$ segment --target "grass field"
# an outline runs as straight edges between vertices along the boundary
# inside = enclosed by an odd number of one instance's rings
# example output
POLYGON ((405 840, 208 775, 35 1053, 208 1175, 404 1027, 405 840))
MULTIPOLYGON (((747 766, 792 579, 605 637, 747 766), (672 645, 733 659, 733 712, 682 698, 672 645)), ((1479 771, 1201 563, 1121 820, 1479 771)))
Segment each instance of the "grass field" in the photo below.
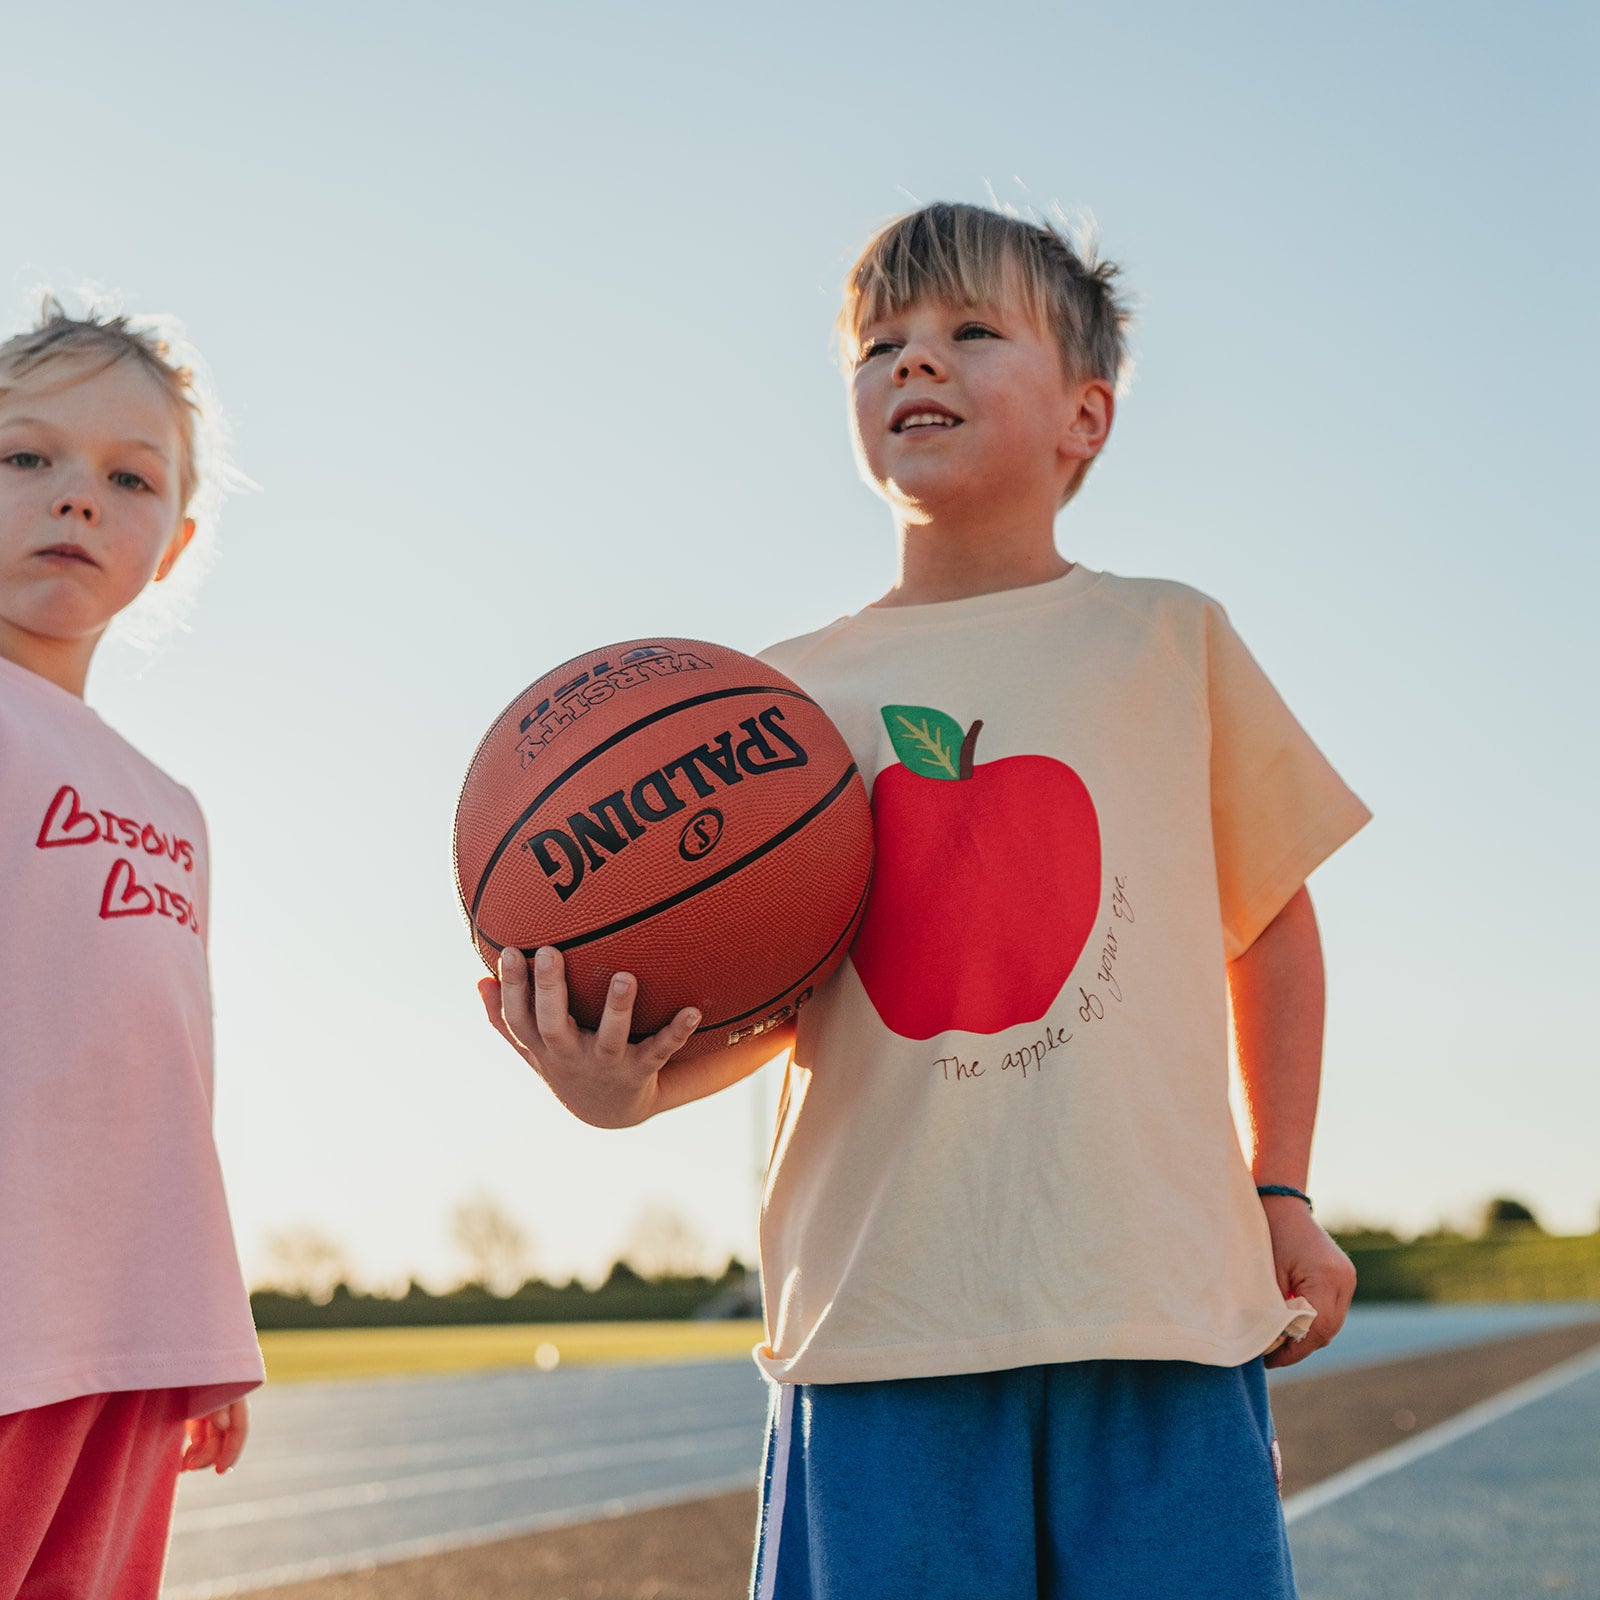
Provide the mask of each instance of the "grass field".
POLYGON ((1600 1235, 1566 1236, 1529 1234, 1493 1236, 1474 1240, 1422 1241, 1349 1250, 1359 1275, 1357 1298, 1365 1301, 1500 1302, 1562 1301, 1600 1299, 1600 1235))
POLYGON ((266 1331, 260 1337, 269 1379, 273 1383, 402 1375, 459 1373, 518 1367, 550 1370, 557 1366, 677 1362, 746 1357, 762 1335, 759 1321, 667 1321, 659 1322, 475 1325, 448 1327, 266 1331))

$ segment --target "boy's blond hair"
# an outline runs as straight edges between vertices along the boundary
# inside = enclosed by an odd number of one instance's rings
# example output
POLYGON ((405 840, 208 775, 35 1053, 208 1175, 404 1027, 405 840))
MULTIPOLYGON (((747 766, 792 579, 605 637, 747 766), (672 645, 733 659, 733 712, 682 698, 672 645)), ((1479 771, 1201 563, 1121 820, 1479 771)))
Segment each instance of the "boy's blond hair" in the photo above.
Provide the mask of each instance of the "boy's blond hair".
POLYGON ((196 425, 203 413, 193 370, 173 360, 169 342, 154 330, 138 328, 127 315, 72 317, 52 294, 45 296, 37 325, 0 343, 0 393, 57 361, 87 363, 87 377, 125 361, 133 361, 163 389, 179 422, 182 453, 178 468, 180 512, 187 512, 200 481, 196 425))
POLYGON ((1072 379, 1102 378, 1116 387, 1124 377, 1128 359, 1126 335, 1132 313, 1114 292, 1119 266, 1099 260, 1092 236, 1078 247, 1056 226, 965 203, 938 202, 895 218, 874 235, 848 274, 838 324, 842 358, 848 372, 860 362, 860 330, 879 317, 895 315, 919 299, 932 298, 967 304, 1000 303, 1008 289, 1008 274, 1014 270, 1028 313, 1039 327, 1055 334, 1066 374, 1072 379))

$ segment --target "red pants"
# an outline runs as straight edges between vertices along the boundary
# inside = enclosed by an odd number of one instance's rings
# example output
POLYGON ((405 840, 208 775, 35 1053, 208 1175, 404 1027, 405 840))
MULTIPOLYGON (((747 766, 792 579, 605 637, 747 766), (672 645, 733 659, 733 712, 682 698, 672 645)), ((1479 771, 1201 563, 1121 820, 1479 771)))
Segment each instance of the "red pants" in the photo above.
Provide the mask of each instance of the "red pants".
POLYGON ((0 1600, 156 1600, 161 1583, 183 1443, 187 1390, 170 1389, 89 1395, 0 1417, 0 1600))

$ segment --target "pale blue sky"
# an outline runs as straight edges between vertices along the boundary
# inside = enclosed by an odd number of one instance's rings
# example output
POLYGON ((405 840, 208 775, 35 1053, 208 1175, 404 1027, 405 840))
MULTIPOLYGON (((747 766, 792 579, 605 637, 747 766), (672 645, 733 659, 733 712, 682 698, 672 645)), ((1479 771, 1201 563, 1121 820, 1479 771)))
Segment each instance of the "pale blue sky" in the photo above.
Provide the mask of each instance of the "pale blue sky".
POLYGON ((144 5, 131 38, 125 8, 88 0, 19 41, 0 110, 9 174, 1 226, 8 326, 38 281, 111 285, 132 308, 177 312, 208 357, 258 494, 232 500, 193 626, 150 664, 121 648, 96 666, 90 701, 203 798, 212 823, 221 1142, 247 1267, 259 1271, 270 1230, 310 1221, 336 1236, 371 1278, 454 1272, 446 1213, 481 1188, 524 1218, 548 1272, 598 1269, 647 1205, 679 1208, 714 1249, 751 1249, 757 1083, 622 1135, 574 1124, 482 1023, 448 867, 454 788, 484 725, 522 684, 584 647, 651 632, 706 637, 751 650, 873 599, 893 573, 889 519, 855 480, 828 339, 839 276, 870 228, 912 197, 1029 200, 1091 210, 1142 303, 1138 372, 1106 457, 1059 527, 1062 550, 1094 566, 1181 578, 1214 594, 1378 820, 1313 880, 1332 969, 1327 1081, 1313 1186, 1324 1214, 1425 1225, 1503 1191, 1525 1195, 1556 1226, 1588 1230, 1600 1209, 1594 1028, 1596 556, 1589 478, 1597 420, 1592 7, 1158 5, 690 6, 144 5))

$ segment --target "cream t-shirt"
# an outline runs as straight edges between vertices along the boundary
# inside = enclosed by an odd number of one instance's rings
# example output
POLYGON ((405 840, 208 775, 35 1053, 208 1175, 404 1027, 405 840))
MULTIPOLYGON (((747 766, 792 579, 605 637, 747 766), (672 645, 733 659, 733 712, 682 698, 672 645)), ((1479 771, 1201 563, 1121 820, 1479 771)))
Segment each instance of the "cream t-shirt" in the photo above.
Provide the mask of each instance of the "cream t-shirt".
POLYGON ((208 866, 203 818, 192 795, 141 756, 74 695, 0 658, 0 1024, 0 1415, 92 1393, 187 1386, 190 1416, 206 1414, 262 1382, 263 1370, 234 1244, 212 1133, 212 1022, 207 960, 208 866))
POLYGON ((762 653, 823 705, 846 738, 872 795, 877 856, 869 907, 849 962, 801 1013, 764 1199, 761 1246, 768 1336, 757 1361, 780 1381, 845 1382, 969 1372, 1086 1358, 1154 1358, 1237 1365, 1309 1326, 1313 1308, 1278 1293, 1265 1221, 1230 1113, 1225 962, 1245 951, 1320 862, 1370 817, 1298 725, 1213 600, 1181 585, 1077 568, 1040 586, 940 604, 872 609, 762 653))

